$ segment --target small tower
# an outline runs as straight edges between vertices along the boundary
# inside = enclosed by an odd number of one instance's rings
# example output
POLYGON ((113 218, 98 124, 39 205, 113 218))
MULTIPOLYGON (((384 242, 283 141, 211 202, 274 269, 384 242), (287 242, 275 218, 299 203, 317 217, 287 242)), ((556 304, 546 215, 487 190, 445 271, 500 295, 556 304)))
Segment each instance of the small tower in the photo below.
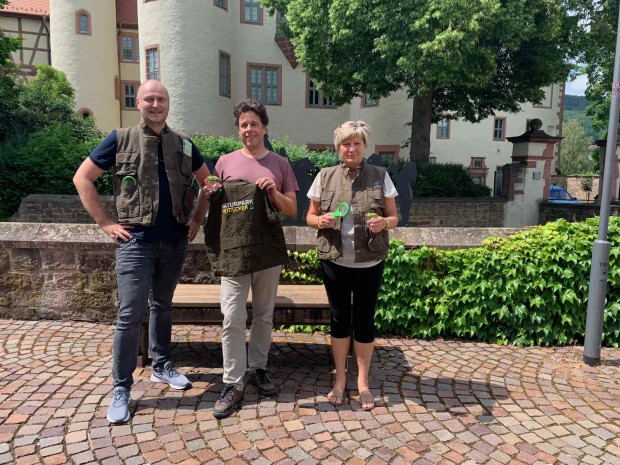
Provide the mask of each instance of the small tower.
POLYGON ((50 0, 50 17, 51 63, 54 68, 64 72, 74 88, 76 97, 76 110, 85 116, 93 116, 99 129, 108 131, 120 125, 120 103, 118 97, 118 56, 115 2, 95 0, 50 0))

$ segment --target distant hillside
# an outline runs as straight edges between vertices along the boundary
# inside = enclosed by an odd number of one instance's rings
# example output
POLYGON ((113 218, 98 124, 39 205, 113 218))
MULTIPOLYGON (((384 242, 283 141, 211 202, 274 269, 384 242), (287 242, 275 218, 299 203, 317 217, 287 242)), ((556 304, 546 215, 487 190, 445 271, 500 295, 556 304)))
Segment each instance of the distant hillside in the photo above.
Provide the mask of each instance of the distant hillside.
POLYGON ((564 106, 563 123, 572 120, 576 120, 580 122, 584 128, 586 132, 590 137, 592 142, 602 138, 602 134, 596 131, 592 127, 592 117, 585 115, 585 109, 589 103, 587 99, 583 96, 571 95, 565 95, 564 106))
POLYGON ((564 107, 565 111, 567 110, 571 110, 584 111, 586 107, 589 103, 585 96, 569 95, 565 95, 564 107))

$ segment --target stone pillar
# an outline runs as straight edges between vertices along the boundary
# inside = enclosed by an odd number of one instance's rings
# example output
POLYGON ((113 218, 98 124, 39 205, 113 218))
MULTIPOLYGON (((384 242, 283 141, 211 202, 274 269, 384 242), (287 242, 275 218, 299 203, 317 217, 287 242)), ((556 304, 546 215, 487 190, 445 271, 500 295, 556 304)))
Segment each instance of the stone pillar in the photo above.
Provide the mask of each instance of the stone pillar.
MULTIPOLYGON (((619 158, 620 152, 620 139, 618 139, 613 167, 610 201, 618 201, 620 198, 620 170, 619 166, 620 162, 619 158)), ((600 170, 599 185, 597 194, 597 198, 600 200, 603 186, 603 176, 605 163, 607 140, 605 139, 595 141, 597 146, 600 148, 600 170)))
POLYGON ((562 137, 556 137, 548 135, 541 129, 543 122, 539 119, 535 119, 530 122, 530 129, 520 136, 507 138, 513 145, 512 163, 505 166, 504 193, 508 198, 504 213, 504 227, 514 227, 538 224, 539 203, 544 199, 548 199, 551 180, 551 171, 554 154, 554 145, 562 140, 562 137))

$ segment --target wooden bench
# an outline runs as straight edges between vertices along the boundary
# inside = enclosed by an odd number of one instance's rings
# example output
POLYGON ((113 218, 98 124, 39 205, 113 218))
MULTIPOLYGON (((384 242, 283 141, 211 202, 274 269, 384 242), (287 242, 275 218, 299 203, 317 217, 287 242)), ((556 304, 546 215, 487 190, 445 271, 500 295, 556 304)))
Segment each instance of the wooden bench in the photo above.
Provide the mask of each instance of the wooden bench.
MULTIPOLYGON (((328 299, 323 285, 279 285, 274 308, 274 325, 322 325, 329 324, 330 320, 328 299)), ((220 285, 204 284, 178 284, 173 299, 173 324, 199 324, 208 325, 221 324, 223 318, 220 308, 220 285)), ((149 313, 147 310, 145 319, 142 325, 139 358, 139 366, 145 366, 148 361, 148 321, 149 313)), ((251 313, 252 301, 250 292, 247 305, 248 309, 248 325, 251 321, 251 313)))

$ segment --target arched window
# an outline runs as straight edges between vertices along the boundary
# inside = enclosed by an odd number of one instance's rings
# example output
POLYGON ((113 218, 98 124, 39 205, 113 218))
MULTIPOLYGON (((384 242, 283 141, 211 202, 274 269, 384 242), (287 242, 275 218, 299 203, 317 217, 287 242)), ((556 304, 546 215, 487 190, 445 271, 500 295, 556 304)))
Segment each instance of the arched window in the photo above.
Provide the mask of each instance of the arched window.
POLYGON ((75 26, 77 34, 88 35, 92 35, 91 22, 91 16, 89 12, 85 10, 81 9, 75 12, 75 26))
POLYGON ((84 108, 86 107, 80 109, 76 112, 84 119, 91 118, 93 117, 93 111, 88 108, 84 108))

